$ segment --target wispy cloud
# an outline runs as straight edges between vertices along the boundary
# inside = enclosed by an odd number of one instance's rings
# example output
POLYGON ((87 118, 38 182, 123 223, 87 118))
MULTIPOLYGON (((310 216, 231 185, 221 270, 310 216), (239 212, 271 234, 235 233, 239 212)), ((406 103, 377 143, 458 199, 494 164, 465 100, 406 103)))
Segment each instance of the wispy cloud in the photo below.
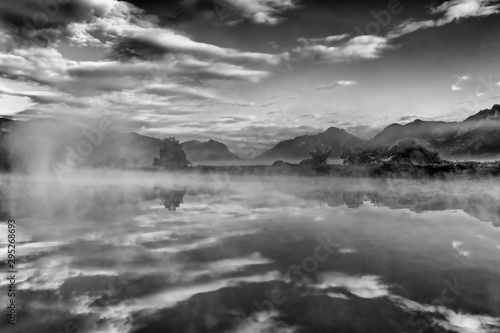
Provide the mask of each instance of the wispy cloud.
POLYGON ((458 252, 459 256, 468 257, 470 256, 471 252, 472 251, 467 251, 462 249, 463 243, 460 241, 453 241, 452 244, 453 249, 454 249, 458 252))
MULTIPOLYGON (((40 91, 17 92, 3 88, 1 93, 30 99, 33 103, 45 105, 49 112, 58 112, 57 105, 64 105, 74 108, 88 108, 91 100, 93 108, 85 111, 97 113, 130 114, 131 109, 148 117, 153 113, 178 113, 220 104, 247 106, 252 103, 220 94, 205 87, 224 82, 244 81, 256 84, 271 75, 271 68, 285 61, 289 55, 246 51, 196 41, 191 36, 160 24, 160 18, 146 13, 128 2, 109 0, 75 0, 57 7, 58 11, 46 24, 29 30, 29 36, 18 36, 11 32, 23 28, 15 25, 12 30, 1 31, 0 38, 3 47, 9 41, 9 48, 0 47, 0 75, 10 79, 35 83, 41 86, 40 91), (60 44, 77 48, 84 48, 91 46, 107 56, 103 59, 88 61, 76 61, 67 58, 59 49, 60 44), (45 45, 39 43, 43 38, 45 45)), ((0 5, 0 20, 7 22, 4 16, 17 17, 21 22, 23 17, 31 17, 42 9, 35 0, 22 0, 7 6, 3 1, 0 5)), ((263 11, 271 17, 295 6, 295 1, 257 1, 252 5, 246 2, 235 1, 235 5, 244 7, 247 13, 254 11, 257 18, 263 11)))
POLYGON ((451 90, 454 91, 461 91, 462 89, 462 87, 460 85, 461 83, 470 79, 470 77, 466 75, 462 76, 458 76, 458 78, 456 82, 451 86, 451 90))
POLYGON ((360 36, 356 36, 346 40, 343 34, 337 38, 327 37, 323 39, 310 39, 300 38, 298 41, 300 45, 294 49, 292 54, 297 58, 302 59, 311 59, 316 61, 337 62, 345 62, 362 59, 374 59, 379 57, 383 51, 391 48, 386 37, 368 35, 360 36))
POLYGON ((352 86, 357 84, 357 82, 356 81, 344 80, 340 80, 333 84, 329 85, 324 85, 316 88, 316 90, 320 91, 329 90, 335 89, 342 86, 352 86))
POLYGON ((293 50, 293 54, 299 58, 306 58, 318 61, 339 62, 344 62, 362 59, 375 59, 381 57, 383 51, 393 49, 396 47, 392 44, 392 40, 416 31, 429 28, 442 26, 461 19, 473 17, 483 17, 500 13, 500 5, 497 0, 453 0, 445 2, 441 5, 435 8, 430 8, 430 14, 437 15, 441 15, 441 18, 418 21, 412 20, 407 20, 397 26, 384 36, 367 35, 351 37, 347 34, 336 35, 323 38, 300 38, 298 41, 300 45, 293 50))
POLYGON ((259 24, 275 25, 279 23, 283 20, 282 14, 287 11, 298 8, 300 0, 216 0, 215 5, 219 7, 221 11, 227 11, 221 15, 228 14, 229 16, 227 23, 232 24, 238 23, 245 19, 249 20, 254 23, 259 24))
POLYGON ((80 108, 86 108, 91 106, 91 103, 88 102, 81 99, 72 98, 72 97, 50 92, 38 91, 16 91, 5 87, 0 84, 0 95, 3 94, 13 96, 24 97, 28 98, 35 103, 40 104, 64 104, 71 107, 80 108))
POLYGON ((482 17, 500 13, 500 5, 497 0, 453 0, 445 2, 439 6, 430 10, 431 14, 441 15, 441 18, 437 19, 432 19, 421 21, 408 20, 402 23, 398 26, 387 36, 391 38, 396 38, 418 30, 443 26, 457 20, 473 17, 482 17))

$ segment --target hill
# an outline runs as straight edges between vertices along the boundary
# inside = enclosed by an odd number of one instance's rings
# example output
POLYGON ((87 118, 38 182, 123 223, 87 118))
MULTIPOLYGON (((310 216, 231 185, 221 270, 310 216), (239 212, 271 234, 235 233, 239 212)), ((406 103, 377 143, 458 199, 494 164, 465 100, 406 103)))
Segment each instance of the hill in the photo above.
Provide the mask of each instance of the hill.
POLYGON ((345 143, 354 144, 360 144, 364 141, 349 133, 342 129, 331 127, 324 132, 314 135, 305 135, 280 142, 271 149, 256 157, 255 160, 269 160, 273 161, 282 159, 285 160, 300 160, 310 158, 309 152, 318 144, 322 144, 331 148, 332 150, 331 158, 339 158, 342 152, 342 149, 345 143))
MULTIPOLYGON (((158 155, 160 139, 144 136, 134 132, 128 133, 123 133, 115 131, 100 134, 95 130, 99 128, 98 123, 87 126, 80 126, 72 125, 66 122, 52 119, 43 119, 23 121, 13 121, 0 117, 0 166, 2 170, 8 170, 9 166, 26 171, 48 171, 53 167, 53 163, 65 165, 74 165, 78 167, 142 168, 151 166, 153 158, 158 155)), ((211 140, 207 142, 189 141, 185 143, 185 149, 188 158, 191 162, 204 161, 222 161, 239 159, 236 155, 232 154, 225 144, 211 140)))
POLYGON ((238 156, 231 152, 226 145, 220 142, 214 140, 210 140, 206 142, 202 142, 195 140, 183 142, 183 150, 185 151, 188 158, 191 162, 202 161, 236 161, 241 159, 238 156))
POLYGON ((411 123, 405 125, 393 124, 387 127, 369 142, 375 145, 393 145, 402 140, 414 139, 430 148, 437 150, 443 157, 466 158, 492 158, 500 156, 500 105, 495 105, 490 109, 483 110, 461 122, 432 122, 417 120, 411 123))

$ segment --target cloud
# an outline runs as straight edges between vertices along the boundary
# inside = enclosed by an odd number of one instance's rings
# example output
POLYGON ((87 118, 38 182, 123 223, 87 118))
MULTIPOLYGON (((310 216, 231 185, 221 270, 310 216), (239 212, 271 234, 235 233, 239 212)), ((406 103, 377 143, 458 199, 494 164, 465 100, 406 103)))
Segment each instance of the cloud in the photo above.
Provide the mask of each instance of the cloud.
POLYGON ((118 5, 124 6, 123 1, 121 4, 114 0, 79 0, 47 2, 35 0, 3 0, 0 4, 0 19, 5 22, 20 23, 30 22, 36 28, 49 27, 65 25, 75 22, 83 22, 94 16, 102 17, 107 15, 118 5))
POLYGON ((201 99, 216 100, 220 99, 220 97, 211 92, 205 91, 197 87, 197 88, 178 85, 172 84, 166 84, 162 85, 155 85, 149 86, 145 88, 145 92, 149 94, 153 94, 161 96, 184 96, 190 98, 201 99))
POLYGON ((337 42, 345 39, 350 36, 348 35, 350 34, 341 34, 343 35, 338 35, 326 37, 324 40, 324 41, 328 43, 337 42))
MULTIPOLYGON (((315 38, 309 39, 301 38, 298 40, 301 45, 294 49, 295 56, 299 58, 311 58, 318 61, 339 62, 343 62, 362 59, 375 59, 380 57, 383 51, 395 48, 391 44, 392 40, 405 35, 419 30, 446 25, 456 20, 471 17, 482 17, 500 13, 500 4, 496 4, 497 0, 452 0, 444 3, 436 8, 431 8, 431 14, 442 14, 441 19, 416 21, 412 20, 406 20, 394 28, 385 36, 366 35, 349 38, 348 34, 337 35, 324 38, 315 38)), ((458 90, 456 85, 453 89, 458 90)))
POLYGON ((381 283, 379 277, 370 275, 360 276, 350 276, 342 273, 332 272, 330 273, 324 273, 322 276, 322 283, 316 287, 320 289, 325 289, 338 287, 342 287, 346 289, 351 293, 362 298, 375 298, 389 295, 389 287, 381 283))
POLYGON ((172 56, 162 61, 153 62, 147 61, 121 62, 113 61, 83 62, 69 68, 67 73, 74 78, 100 78, 107 77, 118 78, 133 77, 137 79, 144 78, 165 77, 174 75, 199 80, 237 80, 257 82, 271 74, 266 71, 253 70, 240 66, 219 62, 204 60, 199 60, 189 56, 172 56))
POLYGON ((387 36, 391 39, 397 38, 413 32, 419 30, 427 28, 433 27, 436 25, 434 21, 430 20, 424 21, 417 21, 407 20, 396 27, 390 32, 389 32, 387 36))
POLYGON ((220 19, 230 24, 240 23, 243 19, 247 19, 254 23, 259 24, 275 25, 282 21, 281 13, 298 8, 298 0, 215 0, 214 3, 215 8, 220 19))
POLYGON ((338 81, 337 83, 342 86, 349 86, 356 85, 357 83, 356 81, 344 80, 340 80, 342 81, 338 81))
POLYGON ((287 54, 280 54, 276 55, 256 52, 244 52, 234 49, 221 47, 211 44, 193 41, 189 36, 179 33, 172 29, 159 26, 156 19, 149 17, 145 18, 143 11, 129 4, 125 6, 118 6, 101 17, 96 17, 87 23, 75 23, 69 27, 67 33, 73 35, 68 39, 80 45, 95 44, 98 39, 103 47, 111 46, 120 56, 141 56, 147 58, 147 54, 156 58, 169 54, 188 54, 212 58, 231 62, 276 65, 286 59, 287 54))
POLYGON ((331 90, 342 86, 352 86, 357 84, 357 82, 356 81, 344 80, 340 80, 342 81, 337 81, 336 83, 329 85, 324 85, 316 88, 316 90, 321 91, 327 90, 331 90))
MULTIPOLYGON (((58 1, 15 0, 5 0, 0 2, 0 23, 2 23, 9 29, 16 32, 14 36, 18 43, 26 45, 35 44, 39 46, 46 45, 67 37, 71 39, 81 35, 82 31, 75 33, 79 27, 98 18, 113 16, 118 16, 127 17, 130 12, 129 8, 134 8, 129 4, 122 1, 108 0, 82 0, 58 1)), ((90 40, 93 38, 86 36, 90 40)))
POLYGON ((403 309, 416 313, 427 313, 434 316, 433 317, 434 322, 447 330, 461 332, 481 333, 486 332, 491 332, 496 327, 500 326, 500 321, 496 318, 485 315, 478 315, 461 312, 456 312, 446 307, 433 304, 422 304, 399 296, 391 295, 390 298, 394 303, 403 309))
POLYGON ((343 254, 351 254, 356 253, 358 252, 354 249, 346 248, 342 248, 338 250, 340 251, 339 252, 343 254))
POLYGON ((472 251, 467 251, 462 249, 462 247, 463 243, 455 240, 455 241, 452 242, 452 247, 458 252, 459 256, 468 257, 470 256, 471 252, 472 251))
POLYGON ((254 313, 254 315, 246 318, 240 322, 238 326, 233 330, 229 331, 232 333, 262 333, 267 332, 290 333, 295 333, 299 331, 297 327, 290 327, 284 324, 280 319, 281 314, 275 311, 267 312, 262 312, 254 313))
POLYGON ((444 17, 438 21, 438 25, 443 25, 462 18, 487 16, 499 13, 500 6, 496 0, 452 0, 444 3, 436 8, 431 9, 433 14, 443 14, 444 17))
POLYGON ((272 271, 265 274, 257 274, 246 276, 210 280, 203 283, 184 285, 168 289, 159 293, 136 299, 131 303, 117 306, 117 308, 123 309, 129 313, 146 309, 157 308, 162 308, 173 307, 178 303, 186 300, 195 295, 214 291, 241 283, 250 283, 267 282, 281 279, 281 274, 277 271, 272 271))
POLYGON ((48 84, 59 81, 64 74, 66 67, 74 62, 64 59, 60 53, 56 50, 51 48, 41 48, 35 47, 27 49, 16 49, 8 54, 4 53, 0 53, 0 74, 13 79, 25 79, 42 84, 48 84))
POLYGON ((470 79, 470 77, 466 75, 462 76, 458 76, 456 83, 455 83, 451 86, 451 90, 454 91, 460 91, 463 89, 460 86, 461 83, 470 79))
POLYGON ((259 64, 276 65, 288 57, 286 54, 277 55, 254 52, 242 52, 235 49, 219 47, 215 45, 193 41, 189 37, 175 33, 173 31, 160 28, 145 28, 137 26, 129 26, 122 27, 121 36, 126 37, 130 40, 135 40, 154 47, 165 54, 175 53, 188 54, 195 54, 228 62, 244 63, 259 64))
POLYGON ((402 23, 387 35, 391 38, 396 38, 418 30, 443 26, 457 20, 473 17, 484 17, 500 13, 500 4, 497 4, 498 1, 494 0, 451 0, 453 1, 448 1, 435 8, 431 8, 431 14, 442 14, 441 18, 434 20, 417 21, 409 20, 402 23))
POLYGON ((92 105, 88 102, 54 93, 49 92, 33 91, 23 91, 21 92, 10 89, 0 85, 0 94, 4 94, 12 96, 26 97, 30 99, 34 102, 38 104, 65 104, 65 105, 77 108, 86 108, 92 105))
POLYGON ((392 48, 389 44, 388 38, 384 37, 367 35, 357 36, 344 41, 345 37, 333 39, 329 37, 322 39, 309 39, 301 38, 298 40, 301 45, 293 50, 293 54, 298 58, 313 59, 317 61, 336 62, 345 62, 362 59, 372 59, 379 58, 383 51, 392 48))
POLYGON ((253 82, 257 82, 270 75, 270 72, 266 71, 248 69, 242 66, 235 65, 219 62, 213 62, 198 60, 192 58, 180 60, 175 63, 178 72, 182 74, 204 79, 215 79, 238 80, 245 80, 253 82))
MULTIPOLYGON (((163 121, 166 114, 186 115, 196 109, 212 107, 219 104, 246 106, 253 104, 234 98, 219 95, 202 87, 215 85, 220 86, 226 81, 259 82, 271 75, 271 68, 288 59, 288 53, 276 54, 243 51, 195 41, 191 37, 172 28, 160 26, 160 17, 152 15, 126 2, 111 0, 75 0, 66 6, 54 2, 54 7, 44 9, 54 10, 53 17, 42 25, 31 27, 30 36, 18 36, 13 31, 23 27, 11 25, 13 29, 0 32, 0 75, 8 79, 36 83, 51 92, 19 92, 3 90, 4 94, 29 98, 35 103, 47 106, 42 110, 30 111, 32 115, 50 114, 54 115, 71 113, 72 108, 88 108, 84 111, 88 117, 93 113, 111 113, 119 117, 136 112, 138 117, 153 118, 157 112, 163 121), (104 55, 103 59, 95 61, 76 61, 68 59, 58 51, 60 45, 76 49, 91 46, 104 55)), ((48 15, 38 2, 31 0, 1 2, 0 9, 12 3, 11 8, 0 13, 0 20, 21 21, 24 16, 30 18, 41 11, 48 15)), ((277 9, 287 7, 287 1, 277 3, 277 9)), ((272 1, 264 1, 263 5, 274 6, 272 1)))

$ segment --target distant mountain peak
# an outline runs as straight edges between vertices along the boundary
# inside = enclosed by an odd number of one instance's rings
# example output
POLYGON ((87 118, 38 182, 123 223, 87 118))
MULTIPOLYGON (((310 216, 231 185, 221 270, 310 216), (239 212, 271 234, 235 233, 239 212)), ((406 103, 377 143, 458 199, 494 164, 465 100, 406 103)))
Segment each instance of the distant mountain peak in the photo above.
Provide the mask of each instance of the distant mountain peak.
POLYGON ((186 153, 187 156, 190 161, 221 161, 219 160, 231 161, 240 160, 240 157, 232 153, 226 145, 220 142, 211 139, 205 142, 194 140, 183 142, 183 149, 186 153))
POLYGON ((465 121, 482 121, 487 120, 485 121, 492 120, 500 120, 500 104, 496 104, 490 109, 486 109, 479 112, 478 113, 467 118, 465 121))
POLYGON ((345 130, 337 127, 332 126, 328 128, 325 132, 346 132, 345 130))
POLYGON ((437 150, 444 156, 465 157, 469 158, 478 156, 491 157, 496 157, 500 155, 500 127, 498 122, 500 121, 500 105, 496 104, 490 109, 483 110, 461 122, 426 121, 416 120, 403 126, 394 124, 387 127, 372 139, 371 143, 378 145, 392 145, 403 140, 412 139, 419 140, 420 143, 427 143, 432 148, 437 150))
MULTIPOLYGON (((71 124, 63 120, 47 119, 39 119, 18 121, 0 117, 0 161, 6 154, 1 154, 2 148, 16 147, 9 151, 17 165, 22 169, 46 169, 50 168, 46 161, 54 161, 58 163, 65 163, 65 146, 76 149, 78 142, 90 139, 81 132, 85 127, 80 124, 71 124)), ((145 136, 135 132, 125 133, 114 131, 101 137, 99 144, 93 144, 92 154, 82 161, 81 167, 150 167, 153 159, 157 157, 161 139, 145 136)), ((194 141, 185 142, 183 148, 190 162, 215 161, 230 161, 239 160, 239 157, 230 152, 226 145, 214 140, 210 140, 205 143, 194 141)))
POLYGON ((342 129, 332 126, 323 132, 313 135, 308 134, 282 141, 277 144, 271 149, 256 157, 257 160, 298 160, 310 158, 309 152, 316 146, 320 144, 330 147, 332 150, 332 158, 339 158, 345 143, 349 141, 363 142, 364 141, 342 129))

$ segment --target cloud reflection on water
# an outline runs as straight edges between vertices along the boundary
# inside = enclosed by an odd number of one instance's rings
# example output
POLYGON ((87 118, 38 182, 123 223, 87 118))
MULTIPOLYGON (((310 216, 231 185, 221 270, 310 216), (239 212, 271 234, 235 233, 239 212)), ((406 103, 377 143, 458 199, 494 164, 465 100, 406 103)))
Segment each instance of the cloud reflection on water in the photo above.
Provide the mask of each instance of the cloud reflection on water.
MULTIPOLYGON (((413 312, 430 313, 432 332, 442 332, 446 329, 470 333, 492 332, 499 327, 500 310, 500 259, 497 253, 500 242, 500 231, 485 221, 497 225, 500 185, 464 183, 329 179, 264 178, 258 181, 243 177, 232 179, 230 188, 223 191, 212 190, 204 175, 167 178, 138 173, 137 178, 117 177, 113 180, 96 174, 93 183, 54 184, 37 180, 12 180, 7 190, 9 214, 16 216, 20 227, 19 259, 25 261, 20 268, 19 300, 26 306, 20 310, 23 319, 13 332, 47 332, 51 326, 60 329, 68 320, 75 320, 84 332, 150 332, 163 331, 194 332, 301 331, 305 326, 310 333, 331 330, 373 331, 384 328, 386 332, 417 332, 418 328, 408 323, 413 312), (314 252, 318 236, 331 235, 334 250, 330 258, 308 276, 308 284, 316 291, 307 295, 292 292, 286 275, 290 265, 299 264, 314 252), (458 300, 442 308, 429 305, 441 293, 444 279, 452 280, 457 277, 469 287, 458 300), (257 310, 252 302, 264 302, 275 288, 282 289, 287 300, 271 313, 261 313, 261 319, 244 326, 245 318, 257 310), (180 190, 174 201, 175 210, 165 209, 161 193, 180 190), (126 281, 124 288, 110 288, 110 281, 126 281), (365 320, 360 327, 352 324, 360 314, 365 320), (47 300, 47 308, 40 307, 42 300, 47 300), (107 301, 99 303, 106 295, 107 301)), ((3 241, 6 232, 2 226, 0 233, 3 241)))

